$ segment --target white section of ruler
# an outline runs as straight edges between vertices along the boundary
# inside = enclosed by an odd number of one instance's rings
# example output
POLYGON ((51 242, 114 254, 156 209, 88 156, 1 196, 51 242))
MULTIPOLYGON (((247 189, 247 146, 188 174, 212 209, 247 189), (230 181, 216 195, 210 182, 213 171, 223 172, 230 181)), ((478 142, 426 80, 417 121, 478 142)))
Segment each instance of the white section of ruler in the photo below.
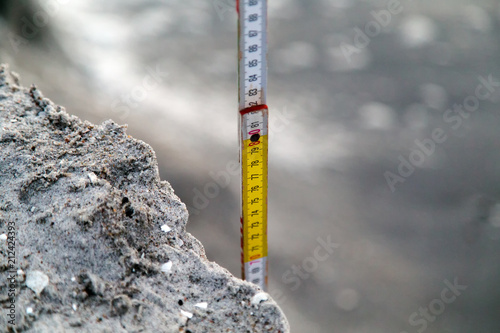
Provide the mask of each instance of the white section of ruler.
POLYGON ((259 135, 268 135, 268 120, 267 114, 264 114, 261 109, 256 111, 250 112, 243 115, 243 122, 244 126, 241 134, 243 140, 247 140, 251 138, 252 134, 249 133, 256 130, 259 130, 259 135))
POLYGON ((239 81, 239 109, 242 110, 249 107, 266 104, 267 84, 267 0, 240 0, 239 16, 239 81))
POLYGON ((266 279, 267 271, 267 256, 250 262, 245 263, 245 280, 251 282, 259 286, 262 290, 267 291, 266 279))

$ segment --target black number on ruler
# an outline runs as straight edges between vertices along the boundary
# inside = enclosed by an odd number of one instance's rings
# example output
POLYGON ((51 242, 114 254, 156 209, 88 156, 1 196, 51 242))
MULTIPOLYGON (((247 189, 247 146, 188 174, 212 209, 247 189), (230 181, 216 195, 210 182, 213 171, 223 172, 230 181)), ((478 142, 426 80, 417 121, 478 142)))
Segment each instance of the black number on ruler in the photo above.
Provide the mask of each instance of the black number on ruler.
POLYGON ((249 2, 249 6, 254 6, 258 4, 258 0, 250 0, 249 2))
POLYGON ((260 150, 260 148, 256 147, 258 148, 252 148, 250 152, 250 154, 258 153, 260 150))
POLYGON ((251 45, 249 48, 249 52, 257 52, 258 50, 258 45, 251 45))
POLYGON ((253 167, 258 166, 259 166, 260 161, 256 160, 258 161, 252 161, 250 166, 253 168, 253 167))
MULTIPOLYGON (((253 222, 251 226, 252 230, 254 227, 259 227, 259 224, 261 223, 257 222, 253 222)), ((255 215, 259 215, 257 214, 251 214, 251 216, 255 215)))
POLYGON ((252 180, 259 179, 260 178, 260 174, 252 174, 250 178, 252 180))
POLYGON ((254 82, 258 80, 258 78, 256 74, 252 75, 251 75, 248 80, 250 82, 254 82))
POLYGON ((250 205, 257 204, 258 204, 260 200, 260 198, 254 198, 256 199, 252 199, 250 203, 252 204, 250 205))
POLYGON ((252 283, 257 284, 259 284, 260 280, 259 278, 255 278, 257 279, 253 279, 252 282, 252 283))
POLYGON ((254 37, 258 36, 258 31, 254 30, 250 30, 249 33, 249 37, 254 37))
POLYGON ((249 92, 249 96, 253 96, 257 95, 258 91, 257 89, 251 89, 249 92))
POLYGON ((253 240, 259 239, 260 235, 261 234, 252 234, 251 237, 252 241, 253 240))
POLYGON ((260 186, 258 185, 253 187, 252 186, 251 191, 252 193, 259 190, 260 188, 260 186))
POLYGON ((258 60, 254 60, 250 61, 248 65, 250 66, 248 67, 256 67, 258 64, 258 60))
POLYGON ((254 22, 258 20, 258 14, 250 14, 248 20, 249 18, 249 22, 254 22))

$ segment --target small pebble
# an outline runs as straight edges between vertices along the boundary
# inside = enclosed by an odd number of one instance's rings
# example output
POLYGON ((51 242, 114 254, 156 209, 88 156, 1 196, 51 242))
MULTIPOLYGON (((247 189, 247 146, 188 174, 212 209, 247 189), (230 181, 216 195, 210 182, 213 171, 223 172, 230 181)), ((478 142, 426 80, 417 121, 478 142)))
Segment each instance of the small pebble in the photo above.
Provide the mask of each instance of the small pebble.
POLYGON ((261 303, 263 301, 265 301, 269 299, 268 294, 264 292, 259 292, 261 293, 258 293, 252 297, 251 302, 252 305, 257 305, 261 303))
POLYGON ((182 310, 181 309, 181 314, 184 316, 188 318, 192 318, 193 316, 193 314, 189 312, 182 310))
POLYGON ((166 233, 167 232, 171 231, 171 228, 165 224, 166 225, 162 225, 161 227, 161 230, 166 233))
POLYGON ((0 236, 0 240, 3 241, 7 240, 7 238, 8 238, 6 234, 1 234, 0 236))
POLYGON ((75 303, 73 303, 72 307, 74 311, 77 311, 77 304, 75 303))
POLYGON ((33 310, 32 307, 27 307, 26 310, 26 314, 31 315, 29 314, 33 314, 33 310))
POLYGON ((112 301, 112 306, 115 313, 121 316, 128 312, 132 305, 132 303, 130 299, 127 295, 117 295, 112 301))

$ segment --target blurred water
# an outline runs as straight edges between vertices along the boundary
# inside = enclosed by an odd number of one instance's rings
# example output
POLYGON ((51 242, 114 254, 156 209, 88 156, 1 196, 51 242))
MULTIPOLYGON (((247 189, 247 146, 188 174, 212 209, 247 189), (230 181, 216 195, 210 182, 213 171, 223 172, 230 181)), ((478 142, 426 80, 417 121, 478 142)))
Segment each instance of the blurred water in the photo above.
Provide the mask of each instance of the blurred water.
MULTIPOLYGON (((497 257, 500 237, 497 202, 500 193, 498 88, 455 128, 443 118, 447 110, 476 94, 480 76, 500 78, 499 58, 500 6, 497 1, 401 1, 401 7, 390 7, 387 1, 324 0, 320 1, 274 0, 269 2, 269 105, 272 111, 269 185, 270 293, 280 302, 291 323, 293 332, 466 332, 499 332, 500 291, 497 283, 500 273, 497 257), (428 140, 436 128, 442 128, 447 137, 404 182, 397 182, 393 193, 383 173, 398 174, 398 165, 418 149, 415 140, 428 140), (467 288, 438 315, 425 318, 418 309, 438 304, 447 282, 456 280, 467 288), (314 253, 329 237, 336 245, 326 259, 319 261, 314 253), (387 17, 381 11, 391 8, 397 13, 387 17), (343 45, 357 45, 356 50, 348 53, 343 45)), ((157 153, 162 178, 169 180, 182 200, 191 208, 188 229, 204 243, 209 257, 239 276, 239 181, 236 175, 204 209, 195 199, 197 193, 227 169, 229 163, 237 160, 236 17, 230 1, 159 0, 47 1, 27 12, 20 7, 1 26, 0 57, 22 75, 25 86, 35 82, 49 98, 66 106, 69 112, 98 123, 109 118, 129 125, 129 133, 151 144, 157 153), (8 28, 23 37, 24 17, 32 21, 41 10, 48 18, 48 23, 16 47, 8 28)))

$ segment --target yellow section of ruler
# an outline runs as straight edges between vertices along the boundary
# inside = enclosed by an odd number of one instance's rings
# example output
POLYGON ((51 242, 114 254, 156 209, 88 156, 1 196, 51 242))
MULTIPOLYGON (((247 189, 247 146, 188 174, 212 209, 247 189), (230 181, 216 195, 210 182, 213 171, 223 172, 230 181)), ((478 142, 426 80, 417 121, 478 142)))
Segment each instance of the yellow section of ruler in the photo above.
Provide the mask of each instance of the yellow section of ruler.
POLYGON ((268 172, 268 135, 261 135, 256 141, 252 141, 252 139, 244 140, 242 150, 242 181, 243 229, 243 262, 247 263, 267 256, 267 192, 268 186, 267 182, 268 172))

